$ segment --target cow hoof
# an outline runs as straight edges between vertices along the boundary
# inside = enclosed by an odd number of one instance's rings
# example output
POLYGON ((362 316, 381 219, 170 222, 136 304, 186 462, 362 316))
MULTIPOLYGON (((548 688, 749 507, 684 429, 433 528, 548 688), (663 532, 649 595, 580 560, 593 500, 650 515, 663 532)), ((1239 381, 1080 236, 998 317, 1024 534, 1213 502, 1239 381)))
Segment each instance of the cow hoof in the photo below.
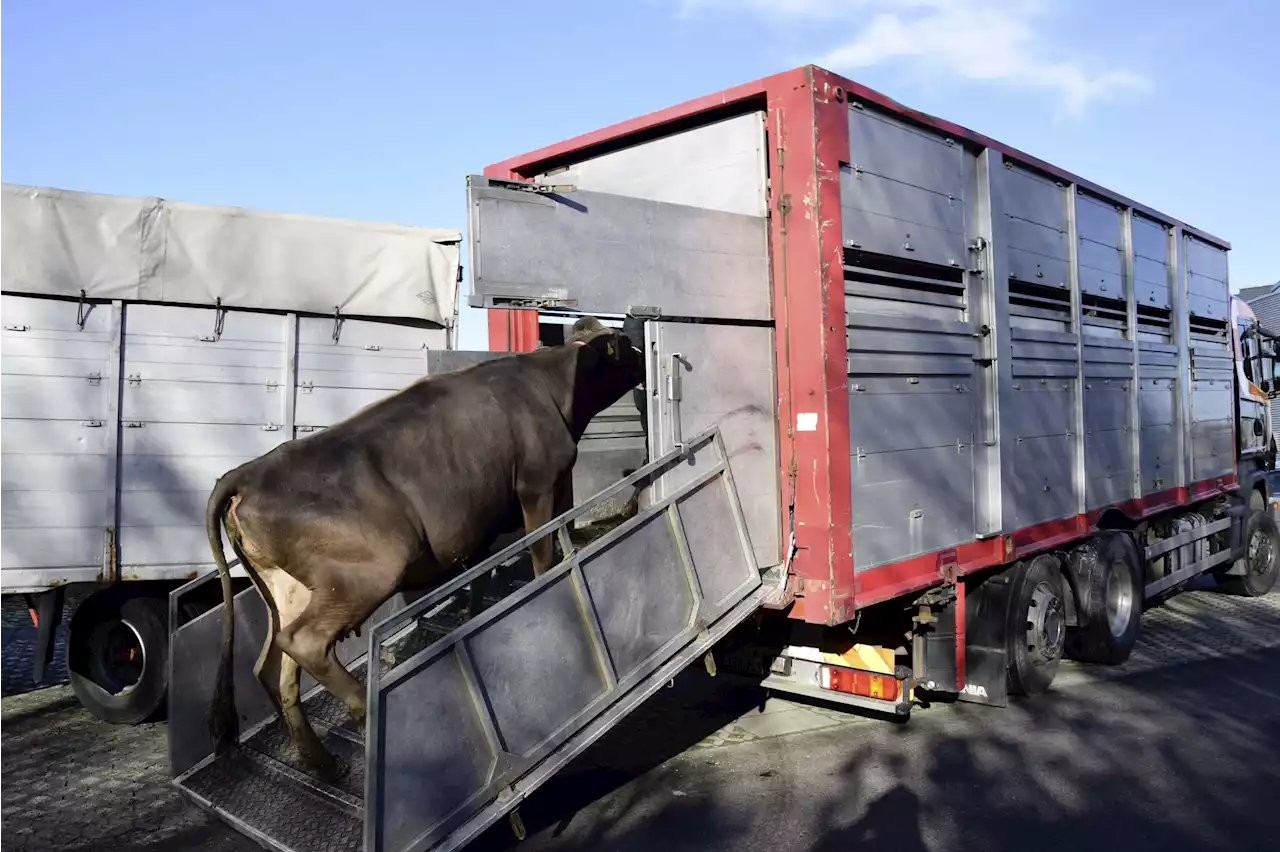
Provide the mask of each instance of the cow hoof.
POLYGON ((335 784, 348 774, 349 768, 341 759, 331 755, 328 759, 318 762, 314 771, 317 778, 325 783, 335 784))

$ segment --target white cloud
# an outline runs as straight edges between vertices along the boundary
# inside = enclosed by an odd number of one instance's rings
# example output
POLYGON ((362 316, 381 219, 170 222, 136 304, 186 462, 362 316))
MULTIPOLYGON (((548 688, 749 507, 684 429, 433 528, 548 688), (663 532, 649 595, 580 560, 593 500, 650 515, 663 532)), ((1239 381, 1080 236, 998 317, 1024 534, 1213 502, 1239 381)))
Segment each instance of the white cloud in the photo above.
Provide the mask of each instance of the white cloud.
MULTIPOLYGON (((1051 10, 1050 0, 680 0, 682 16, 705 10, 735 8, 783 22, 835 25, 841 20, 850 22, 851 35, 815 58, 814 63, 838 72, 854 72, 865 67, 897 65, 936 79, 956 79, 1051 92, 1065 114, 1080 115, 1090 104, 1146 91, 1148 81, 1136 71, 1083 57, 1079 44, 1063 46, 1044 36, 1040 30, 1051 10)), ((1068 10, 1068 0, 1060 0, 1068 10)))

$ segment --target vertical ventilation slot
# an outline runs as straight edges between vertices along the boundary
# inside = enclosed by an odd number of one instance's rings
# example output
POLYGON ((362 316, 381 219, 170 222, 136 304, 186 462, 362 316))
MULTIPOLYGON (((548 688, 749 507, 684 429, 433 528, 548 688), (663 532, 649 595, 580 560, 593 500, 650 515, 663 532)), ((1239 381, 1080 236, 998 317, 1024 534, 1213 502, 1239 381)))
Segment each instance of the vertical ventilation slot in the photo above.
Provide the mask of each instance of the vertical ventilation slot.
POLYGON ((1011 280, 1009 284, 1009 296, 1011 324, 1017 327, 1059 332, 1069 332, 1071 323, 1070 293, 1060 289, 1011 280))
POLYGON ((1082 307, 1082 323, 1085 335, 1118 338, 1125 338, 1128 330, 1128 314, 1126 301, 1122 299, 1115 299, 1082 293, 1081 299, 1082 307))
POLYGON ((867 313, 955 323, 965 322, 967 318, 966 288, 960 270, 948 270, 928 265, 854 251, 846 250, 844 254, 844 273, 847 315, 867 313))
POLYGON ((1160 308, 1139 304, 1137 308, 1137 336, 1139 340, 1161 343, 1169 343, 1172 339, 1172 318, 1171 311, 1167 308, 1160 308))
POLYGON ((1189 331, 1191 339, 1209 343, 1227 344, 1227 322, 1223 320, 1191 315, 1189 319, 1189 331))

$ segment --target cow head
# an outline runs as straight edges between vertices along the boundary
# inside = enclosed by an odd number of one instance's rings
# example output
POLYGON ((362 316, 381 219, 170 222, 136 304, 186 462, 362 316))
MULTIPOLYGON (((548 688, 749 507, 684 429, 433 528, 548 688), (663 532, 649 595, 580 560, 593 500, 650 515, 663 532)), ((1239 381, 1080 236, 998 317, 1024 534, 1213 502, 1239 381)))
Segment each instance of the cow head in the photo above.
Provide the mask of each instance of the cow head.
POLYGON ((592 417, 611 405, 632 389, 645 383, 645 363, 642 353, 627 336, 617 329, 605 327, 595 317, 585 317, 574 323, 570 345, 577 351, 573 401, 573 418, 578 429, 583 429, 592 417))

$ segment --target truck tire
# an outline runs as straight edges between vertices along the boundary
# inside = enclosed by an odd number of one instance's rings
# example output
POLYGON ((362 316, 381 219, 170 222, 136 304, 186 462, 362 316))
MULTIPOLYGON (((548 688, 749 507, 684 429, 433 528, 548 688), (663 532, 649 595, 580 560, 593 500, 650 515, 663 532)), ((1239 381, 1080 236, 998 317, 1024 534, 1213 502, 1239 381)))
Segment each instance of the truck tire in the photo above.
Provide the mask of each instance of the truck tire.
POLYGON ((1062 655, 1065 632, 1065 601, 1064 580, 1058 559, 1050 554, 1041 554, 1015 567, 1010 591, 1006 646, 1008 654, 1008 684, 1010 694, 1028 696, 1046 691, 1054 678, 1062 655))
POLYGON ((168 657, 167 602, 162 599, 116 588, 110 588, 96 593, 81 604, 72 619, 68 635, 68 673, 73 690, 83 706, 98 719, 117 724, 135 724, 153 719, 164 709, 167 691, 168 657))
POLYGON ((1246 551, 1244 563, 1246 573, 1242 576, 1223 576, 1218 579, 1220 589, 1230 594, 1251 597, 1263 596, 1270 592, 1280 574, 1280 531, 1269 511, 1253 511, 1246 523, 1244 538, 1246 551))
POLYGON ((1065 650, 1070 658, 1083 662, 1112 665, 1123 663, 1129 656, 1139 635, 1144 599, 1143 571, 1137 548, 1131 536, 1119 531, 1107 531, 1099 534, 1071 554, 1071 569, 1077 576, 1088 580, 1088 597, 1076 603, 1082 612, 1084 625, 1068 629, 1065 650))

